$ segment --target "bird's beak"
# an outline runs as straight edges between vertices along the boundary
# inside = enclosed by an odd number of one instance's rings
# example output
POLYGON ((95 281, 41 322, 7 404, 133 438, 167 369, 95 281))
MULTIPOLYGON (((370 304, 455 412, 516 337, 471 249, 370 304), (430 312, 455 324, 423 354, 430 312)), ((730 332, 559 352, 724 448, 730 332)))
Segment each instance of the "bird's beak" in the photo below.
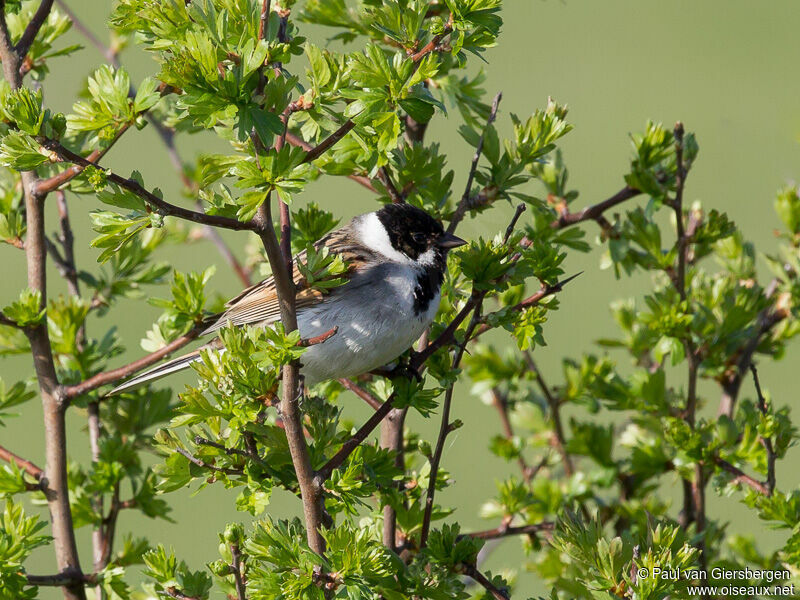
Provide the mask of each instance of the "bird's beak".
POLYGON ((466 241, 450 233, 446 233, 440 237, 437 242, 437 246, 443 249, 450 249, 458 247, 466 244, 466 241))

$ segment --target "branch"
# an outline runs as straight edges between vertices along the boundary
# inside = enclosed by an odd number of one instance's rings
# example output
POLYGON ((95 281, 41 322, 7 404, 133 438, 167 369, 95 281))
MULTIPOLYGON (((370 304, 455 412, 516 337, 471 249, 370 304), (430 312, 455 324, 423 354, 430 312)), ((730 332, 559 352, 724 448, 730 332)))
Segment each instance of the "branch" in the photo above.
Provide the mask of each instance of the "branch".
POLYGON ((198 337, 204 329, 204 325, 198 325, 184 335, 174 340, 162 348, 121 367, 95 375, 77 384, 63 387, 64 397, 69 400, 95 390, 105 385, 114 383, 158 362, 170 354, 185 346, 198 337))
POLYGON ((753 357, 764 337, 779 323, 787 316, 789 312, 778 310, 773 310, 773 307, 767 307, 758 315, 755 333, 742 349, 733 374, 722 385, 723 392, 718 411, 718 415, 725 414, 732 417, 743 379, 751 364, 753 357))
POLYGON ((110 63, 117 69, 119 66, 118 54, 113 50, 101 42, 88 28, 70 8, 63 0, 56 0, 56 3, 61 11, 65 13, 69 18, 75 30, 85 37, 106 59, 110 63))
MULTIPOLYGON (((370 178, 362 175, 351 174, 346 176, 348 178, 354 181, 369 190, 376 193, 378 191, 373 185, 370 178)), ((311 151, 313 147, 299 137, 287 131, 286 140, 291 145, 302 148, 307 152, 311 151)))
MULTIPOLYGON (((74 165, 52 176, 47 179, 39 180, 34 187, 34 194, 39 195, 44 195, 54 191, 72 180, 83 172, 88 165, 74 165)), ((87 156, 85 160, 92 164, 96 165, 107 154, 120 138, 131 126, 133 122, 125 122, 116 133, 114 137, 105 148, 94 150, 87 156)))
POLYGON ((307 163, 312 162, 318 158, 339 141, 356 126, 352 120, 348 120, 319 144, 308 151, 302 162, 307 163))
MULTIPOLYGON (((513 428, 508 413, 508 403, 506 398, 502 395, 497 387, 493 387, 490 391, 492 402, 499 415, 504 434, 507 440, 512 441, 514 436, 513 428)), ((534 470, 526 461, 520 452, 518 459, 518 463, 526 483, 530 483, 534 474, 534 470)))
MULTIPOLYGON (((171 216, 197 223, 233 230, 254 230, 252 223, 247 223, 221 216, 211 215, 186 209, 166 202, 144 188, 136 181, 122 177, 106 169, 107 176, 109 180, 137 195, 155 208, 157 213, 167 216, 171 216)), ((38 142, 45 148, 54 152, 62 160, 83 166, 98 166, 94 163, 67 149, 57 141, 46 138, 37 138, 38 142)))
POLYGON ((502 526, 492 529, 463 534, 464 537, 468 537, 487 540, 498 539, 511 536, 520 535, 532 535, 544 531, 552 531, 556 525, 553 522, 545 521, 540 523, 520 526, 502 526))
POLYGON ((224 445, 202 437, 197 435, 194 439, 194 443, 199 446, 209 446, 221 450, 230 456, 235 455, 242 456, 246 458, 254 458, 249 452, 235 448, 229 448, 224 445))
POLYGON ((538 367, 535 362, 531 353, 527 350, 524 354, 525 359, 530 369, 534 374, 538 385, 548 404, 553 422, 554 434, 551 440, 557 451, 561 456, 564 464, 564 470, 567 477, 571 477, 574 473, 574 469, 570 455, 566 449, 566 437, 564 431, 560 413, 560 402, 552 393, 544 380, 538 367))
POLYGON ((92 575, 85 576, 78 572, 66 570, 60 573, 52 575, 36 575, 26 574, 28 585, 40 587, 60 587, 80 585, 84 583, 94 583, 96 580, 96 576, 92 575))
MULTIPOLYGON (((69 499, 67 468, 67 440, 64 405, 54 362, 47 325, 44 319, 39 325, 25 330, 30 346, 43 409, 45 440, 45 456, 46 486, 44 492, 47 499, 57 566, 61 572, 81 572, 69 499)), ((41 294, 41 309, 46 310, 47 298, 45 225, 44 198, 32 193, 37 181, 35 172, 27 171, 20 174, 24 194, 27 234, 25 249, 27 265, 27 286, 41 294)), ((52 5, 52 0, 43 0, 16 49, 11 45, 4 12, 4 5, 0 5, 0 59, 5 78, 12 90, 20 89, 22 82, 20 67, 22 58, 38 32, 52 5)), ((66 600, 85 600, 86 596, 83 581, 65 583, 63 591, 66 600)))
POLYGON ((232 557, 231 568, 234 578, 237 595, 237 600, 247 600, 246 595, 246 585, 241 570, 241 553, 238 544, 231 544, 230 549, 232 557))
POLYGON ((428 54, 438 49, 440 44, 453 30, 453 16, 452 12, 442 32, 436 35, 420 50, 410 56, 412 62, 417 63, 428 54))
POLYGON ((244 475, 244 469, 218 467, 201 459, 196 457, 182 447, 176 447, 175 450, 191 462, 197 466, 228 475, 244 475))
MULTIPOLYGON (((301 412, 297 402, 300 393, 298 365, 296 361, 282 367, 282 392, 280 408, 292 460, 297 477, 303 505, 307 537, 310 548, 320 555, 324 554, 325 542, 319 530, 324 521, 324 500, 321 483, 313 470, 304 435, 301 412)), ((295 303, 295 285, 287 266, 291 264, 292 257, 283 253, 276 237, 271 215, 271 194, 267 194, 254 219, 273 273, 280 311, 282 324, 287 333, 297 330, 297 323, 295 303)), ((284 242, 289 242, 290 227, 283 232, 284 242)))
POLYGON ((458 225, 463 219, 470 207, 470 193, 479 161, 482 151, 485 137, 488 130, 491 125, 495 121, 499 104, 502 98, 502 92, 498 92, 493 101, 492 106, 486 125, 480 137, 473 156, 465 190, 459 203, 454 212, 447 229, 448 233, 453 233, 458 225))
POLYGON ((53 4, 53 0, 42 0, 36 12, 27 26, 23 34, 17 44, 15 48, 20 60, 25 58, 40 29, 46 20, 51 10, 53 4))
POLYGON ((771 496, 773 492, 769 489, 768 485, 758 481, 730 463, 719 457, 715 456, 713 460, 715 464, 734 476, 733 482, 742 483, 748 486, 766 496, 771 496))
MULTIPOLYGON (((403 438, 405 417, 408 409, 392 409, 385 419, 381 423, 380 447, 394 452, 394 466, 405 474, 404 437, 403 438)), ((395 509, 387 503, 383 510, 383 544, 395 553, 397 549, 397 518, 395 509)), ((402 492, 404 485, 403 477, 396 484, 402 492)))
POLYGON ((575 224, 590 220, 595 220, 597 221, 603 217, 604 212, 632 198, 641 194, 641 190, 626 186, 609 198, 594 205, 585 208, 578 212, 574 213, 565 212, 550 224, 553 229, 562 229, 575 224))
POLYGON ((495 600, 509 600, 509 596, 507 592, 499 589, 487 578, 478 569, 475 565, 468 564, 464 564, 464 573, 470 577, 489 592, 495 600))
POLYGON ((12 327, 18 329, 23 330, 25 329, 15 321, 11 319, 6 316, 0 311, 0 325, 12 327))
POLYGON ((42 479, 44 473, 42 469, 33 463, 19 456, 2 446, 0 446, 0 460, 14 464, 19 468, 38 481, 42 479))
POLYGON ((375 410, 380 409, 382 403, 374 396, 366 390, 350 380, 348 379, 342 378, 338 379, 339 383, 366 402, 375 410))
POLYGON ((397 189, 391 178, 387 168, 384 166, 377 171, 377 177, 386 189, 393 204, 402 204, 406 202, 403 197, 397 189))
MULTIPOLYGON (((443 454, 446 438, 453 429, 453 425, 450 421, 450 412, 455 383, 451 383, 447 389, 443 404, 441 421, 435 451, 430 463, 430 474, 426 496, 425 508, 420 537, 420 549, 426 546, 433 513, 436 484, 440 462, 443 454)), ((459 345, 451 364, 451 369, 454 373, 459 366, 469 340, 480 319, 480 314, 484 293, 472 293, 477 300, 471 320, 466 330, 463 343, 459 345)))
MULTIPOLYGON (((774 491, 776 483, 775 468, 776 456, 771 438, 760 436, 759 438, 760 442, 765 448, 767 459, 767 477, 766 484, 767 496, 771 496, 774 491)), ((765 418, 768 416, 769 412, 767 403, 762 391, 756 366, 752 363, 750 366, 758 399, 758 406, 760 411, 765 418)))
POLYGON ((341 466, 352 452, 358 447, 391 411, 396 397, 393 393, 371 416, 353 436, 345 442, 339 450, 323 467, 318 470, 317 474, 323 481, 329 478, 333 470, 341 466))

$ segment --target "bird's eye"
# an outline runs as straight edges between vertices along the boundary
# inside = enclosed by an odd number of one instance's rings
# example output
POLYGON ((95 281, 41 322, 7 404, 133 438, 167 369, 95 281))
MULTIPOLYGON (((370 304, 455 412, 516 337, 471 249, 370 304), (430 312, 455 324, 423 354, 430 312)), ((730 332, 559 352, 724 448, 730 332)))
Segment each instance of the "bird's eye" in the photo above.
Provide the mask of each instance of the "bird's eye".
POLYGON ((411 235, 414 242, 421 244, 426 242, 427 236, 423 233, 415 233, 411 235))

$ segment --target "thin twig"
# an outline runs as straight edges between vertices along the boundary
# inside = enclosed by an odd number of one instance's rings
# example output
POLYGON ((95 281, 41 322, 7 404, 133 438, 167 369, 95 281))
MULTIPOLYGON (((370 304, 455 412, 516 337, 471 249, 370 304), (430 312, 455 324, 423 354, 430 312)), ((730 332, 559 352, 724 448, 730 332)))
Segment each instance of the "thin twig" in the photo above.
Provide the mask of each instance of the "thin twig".
POLYGON ((734 481, 745 484, 753 489, 766 496, 771 496, 772 494, 767 484, 761 482, 746 474, 742 470, 721 458, 716 455, 713 460, 715 464, 734 476, 734 481))
MULTIPOLYGON (((437 441, 433 456, 430 461, 430 474, 426 496, 425 507, 420 537, 420 547, 425 548, 432 520, 436 487, 440 462, 444 451, 444 445, 447 437, 453 429, 453 425, 450 420, 450 413, 455 386, 453 382, 447 389, 442 407, 442 413, 437 441)), ((475 328, 479 322, 482 303, 484 294, 474 292, 473 295, 477 300, 471 320, 465 332, 464 340, 458 347, 452 360, 451 370, 455 372, 459 366, 467 344, 475 328)))
POLYGON ((564 213, 551 223, 551 227, 555 229, 562 229, 589 220, 597 220, 602 217, 604 212, 628 200, 641 194, 640 190, 633 188, 629 186, 625 186, 617 193, 603 201, 585 208, 575 213, 564 213))
MULTIPOLYGON (((765 485, 766 489, 766 495, 771 496, 774 491, 776 483, 775 467, 776 457, 771 437, 759 436, 760 443, 765 447, 767 462, 767 477, 765 485)), ((769 410, 766 399, 762 391, 756 365, 751 363, 750 368, 753 378, 754 384, 757 394, 759 410, 765 418, 769 415, 769 410)))
POLYGON ((474 565, 464 564, 464 573, 470 577, 489 592, 495 600, 510 600, 507 592, 499 589, 474 565))
POLYGON ((403 204, 405 201, 393 182, 386 166, 384 166, 378 169, 377 176, 380 181, 386 189, 393 204, 403 204))
POLYGON ((552 531, 556 525, 553 522, 545 521, 540 523, 518 526, 502 526, 492 529, 462 534, 466 537, 488 540, 519 535, 532 535, 544 531, 552 531))
POLYGON ((243 469, 237 468, 228 468, 218 467, 199 458, 194 456, 188 451, 180 447, 176 447, 175 450, 194 464, 200 467, 229 475, 243 475, 244 473, 243 469))
POLYGON ((318 158, 339 141, 343 138, 355 127, 355 123, 351 120, 348 120, 315 147, 311 148, 307 153, 302 162, 307 163, 312 162, 318 158))
POLYGON ((337 380, 347 389, 351 391, 368 404, 375 410, 378 410, 382 404, 378 399, 369 392, 349 379, 342 378, 337 380))
POLYGON ((566 438, 560 414, 560 404, 559 399, 554 396, 544 379, 530 352, 526 350, 524 357, 531 371, 533 372, 538 385, 544 396, 548 405, 553 423, 554 434, 552 438, 552 443, 557 451, 561 455, 564 466, 564 470, 567 477, 571 477, 574 472, 574 467, 570 455, 566 449, 566 438))
POLYGON ((502 92, 498 92, 493 100, 492 107, 485 127, 480 137, 473 156, 465 190, 459 203, 454 212, 447 229, 448 232, 453 233, 470 208, 470 194, 477 168, 483 149, 484 139, 490 127, 496 118, 499 105, 502 98, 502 92))

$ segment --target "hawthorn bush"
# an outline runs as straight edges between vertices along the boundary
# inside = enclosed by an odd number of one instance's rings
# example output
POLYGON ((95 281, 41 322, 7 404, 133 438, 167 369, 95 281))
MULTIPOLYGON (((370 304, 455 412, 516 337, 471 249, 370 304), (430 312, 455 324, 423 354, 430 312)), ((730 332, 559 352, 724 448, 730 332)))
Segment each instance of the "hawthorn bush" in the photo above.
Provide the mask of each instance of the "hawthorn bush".
MULTIPOLYGON (((46 464, 41 468, 1 446, 0 597, 32 599, 57 586, 67 599, 344 598, 528 598, 531 592, 514 588, 513 570, 486 573, 481 550, 487 539, 524 544, 529 567, 556 598, 680 598, 691 581, 639 576, 642 569, 754 569, 747 583, 724 576, 707 584, 790 584, 800 566, 800 491, 781 489, 774 468, 798 437, 785 404, 760 388, 755 361, 777 360, 800 327, 800 198, 794 186, 779 191, 774 206, 784 226, 776 247, 760 255, 723 212, 684 201, 685 182, 699 151, 693 134, 652 123, 634 137, 630 172, 621 175, 621 189, 601 202, 578 208, 556 142, 570 131, 566 108, 551 100, 527 117, 511 116, 513 135, 502 141, 494 126, 502 96, 488 100, 480 76, 465 76, 465 67, 499 40, 501 0, 272 0, 118 0, 108 22, 115 38, 69 115, 54 113, 43 101, 49 67, 75 50, 60 38, 80 18, 52 0, 0 2, 0 53, 5 79, 0 90, 0 236, 7 244, 4 260, 26 260, 29 285, 0 314, 2 354, 30 354, 34 370, 0 386, 0 425, 38 396, 44 409, 46 464), (302 340, 296 330, 293 285, 286 270, 294 253, 308 249, 304 284, 324 290, 340 285, 346 264, 310 246, 340 222, 334 211, 302 197, 308 182, 342 176, 373 191, 377 203, 410 202, 441 219, 451 233, 465 220, 509 202, 514 207, 508 227, 451 253, 437 321, 396 368, 304 389, 297 374, 305 347, 325 340, 302 340), (192 242, 199 227, 245 285, 273 273, 282 301, 280 326, 222 330, 227 353, 206 352, 196 367, 196 384, 174 394, 168 379, 115 397, 104 396, 115 383, 191 343, 222 302, 206 289, 214 268, 182 274, 161 260, 165 246, 192 242), (543 351, 545 322, 571 277, 561 266, 567 253, 588 252, 587 232, 598 228, 604 266, 618 278, 647 271, 649 287, 612 307, 620 332, 595 354, 564 358, 561 381, 539 371, 535 357, 543 351), (518 464, 519 474, 500 482, 483 511, 492 528, 465 532, 435 496, 447 485, 445 441, 461 424, 450 416, 455 388, 468 385, 496 407, 503 434, 484 441, 497 460, 518 464), (205 565, 187 565, 162 539, 141 539, 116 529, 120 510, 138 511, 156 520, 173 518, 164 496, 178 489, 223 486, 243 518, 219 533, 219 557, 205 565), (158 129, 192 204, 168 198, 134 169, 116 172, 101 166, 104 155, 146 126, 158 129), (767 554, 706 507, 706 494, 734 495, 768 526, 785 530, 785 545, 767 554), (147 297, 149 286, 169 281, 172 297, 149 301, 164 311, 141 340, 144 356, 115 335, 118 299, 147 297), (446 117, 475 151, 472 163, 457 169, 468 185, 459 193, 440 147, 425 134, 430 119, 446 117), (67 411, 85 412, 92 462, 71 462, 64 419, 67 411), (207 131, 229 143, 228 153, 179 157, 173 140, 207 131), (156 62, 152 77, 133 82, 116 54, 126 42, 148 50, 156 62), (88 216, 98 236, 91 240, 99 265, 76 264, 71 220, 88 216), (347 52, 321 48, 300 36, 305 22, 327 26, 347 52), (287 520, 269 509, 275 487, 296 495, 304 517, 287 520), (25 559, 43 544, 54 549, 58 573, 29 573, 25 559), (430 441, 404 426, 409 410, 440 422, 438 435, 430 441), (365 401, 375 412, 353 427, 341 419, 344 402, 365 401), (46 261, 66 280, 68 295, 47 295, 46 261), (215 230, 235 230, 249 257, 240 262, 215 230), (93 555, 79 557, 74 530, 91 527, 93 555), (719 386, 719 406, 697 392, 701 379, 719 386), (49 524, 31 513, 35 503, 47 503, 49 524), (57 204, 58 223, 45 223, 45 204, 57 204), (663 490, 678 486, 683 499, 672 507, 663 490), (762 259, 774 278, 759 282, 755 266, 762 259), (776 583, 760 570, 787 571, 776 583)), ((69 445, 85 443, 76 431, 69 445)))

